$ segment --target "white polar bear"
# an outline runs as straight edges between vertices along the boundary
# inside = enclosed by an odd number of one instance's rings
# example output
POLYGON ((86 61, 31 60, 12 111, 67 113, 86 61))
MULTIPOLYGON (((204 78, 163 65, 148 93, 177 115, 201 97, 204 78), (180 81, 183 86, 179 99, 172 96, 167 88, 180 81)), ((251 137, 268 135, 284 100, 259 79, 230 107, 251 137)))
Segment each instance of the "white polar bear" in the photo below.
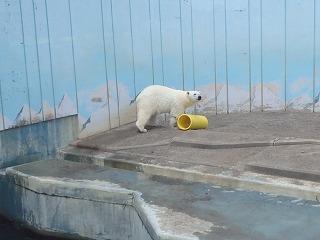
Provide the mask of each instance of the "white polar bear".
POLYGON ((201 92, 197 91, 185 91, 172 89, 164 86, 157 85, 153 85, 144 89, 138 96, 136 100, 137 106, 137 118, 136 125, 140 132, 148 132, 145 128, 146 123, 149 121, 150 125, 155 126, 156 124, 157 114, 164 113, 170 113, 170 124, 173 128, 176 124, 177 118, 185 112, 186 108, 190 107, 197 103, 201 98, 201 92))

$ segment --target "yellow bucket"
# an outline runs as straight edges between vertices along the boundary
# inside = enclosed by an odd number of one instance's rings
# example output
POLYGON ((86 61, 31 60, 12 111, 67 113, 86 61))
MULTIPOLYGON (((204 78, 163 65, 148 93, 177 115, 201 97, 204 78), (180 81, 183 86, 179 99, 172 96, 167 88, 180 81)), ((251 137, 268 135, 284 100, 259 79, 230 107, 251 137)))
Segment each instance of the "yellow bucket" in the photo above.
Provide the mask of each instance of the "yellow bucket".
POLYGON ((182 130, 195 129, 204 129, 208 127, 208 120, 205 116, 199 115, 183 114, 178 118, 177 123, 178 127, 182 130))

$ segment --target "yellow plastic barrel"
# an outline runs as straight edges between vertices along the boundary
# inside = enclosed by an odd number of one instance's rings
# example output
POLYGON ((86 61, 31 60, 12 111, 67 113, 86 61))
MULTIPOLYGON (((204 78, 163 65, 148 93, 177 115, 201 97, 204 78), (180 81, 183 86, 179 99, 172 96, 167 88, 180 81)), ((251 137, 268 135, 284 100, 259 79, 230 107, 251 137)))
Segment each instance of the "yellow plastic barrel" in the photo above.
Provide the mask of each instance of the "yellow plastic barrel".
POLYGON ((205 116, 201 115, 182 114, 178 119, 177 122, 178 127, 182 130, 195 129, 204 129, 208 127, 208 120, 205 116))

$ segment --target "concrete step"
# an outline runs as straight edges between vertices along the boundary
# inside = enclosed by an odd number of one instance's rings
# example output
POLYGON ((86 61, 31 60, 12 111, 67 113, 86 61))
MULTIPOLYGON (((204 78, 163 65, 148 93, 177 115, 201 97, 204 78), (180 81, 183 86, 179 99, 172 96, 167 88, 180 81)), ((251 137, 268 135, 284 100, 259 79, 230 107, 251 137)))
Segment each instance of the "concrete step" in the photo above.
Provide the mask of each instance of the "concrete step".
POLYGON ((306 145, 302 146, 292 146, 268 148, 252 157, 250 162, 246 163, 245 169, 248 171, 276 176, 281 176, 296 179, 300 179, 309 181, 320 182, 320 147, 317 145, 306 145))
POLYGON ((133 171, 91 165, 62 160, 46 160, 8 168, 0 174, 1 213, 24 222, 38 231, 43 231, 49 234, 64 234, 78 238, 105 239, 172 239, 194 240, 231 239, 315 239, 320 235, 319 223, 320 206, 318 202, 310 201, 288 197, 269 195, 258 192, 227 188, 216 185, 197 182, 133 171))
POLYGON ((215 115, 208 115, 209 125, 208 129, 183 131, 173 129, 168 126, 150 128, 147 134, 142 134, 137 131, 135 124, 129 124, 89 138, 77 140, 61 151, 61 159, 70 160, 143 172, 165 176, 198 181, 232 187, 240 186, 247 189, 261 191, 274 194, 280 194, 313 200, 319 197, 320 164, 317 163, 320 158, 320 141, 317 133, 318 119, 319 114, 300 114, 286 112, 288 113, 262 113, 215 115))
POLYGON ((316 144, 289 145, 265 147, 232 148, 212 149, 201 149, 189 147, 179 147, 168 145, 119 150, 112 152, 73 147, 69 147, 60 151, 60 158, 77 162, 82 162, 102 166, 106 166, 176 178, 192 181, 197 181, 235 188, 239 187, 250 190, 261 191, 267 193, 296 197, 312 200, 318 199, 320 195, 320 187, 317 181, 320 172, 320 168, 317 159, 319 159, 320 145, 316 144), (297 157, 295 161, 289 161, 295 158, 296 153, 288 151, 288 149, 296 149, 296 151, 305 152, 297 157), (314 172, 308 171, 303 165, 307 166, 308 161, 313 161, 312 167, 314 172), (273 164, 270 152, 274 152, 274 161, 278 164, 273 164))

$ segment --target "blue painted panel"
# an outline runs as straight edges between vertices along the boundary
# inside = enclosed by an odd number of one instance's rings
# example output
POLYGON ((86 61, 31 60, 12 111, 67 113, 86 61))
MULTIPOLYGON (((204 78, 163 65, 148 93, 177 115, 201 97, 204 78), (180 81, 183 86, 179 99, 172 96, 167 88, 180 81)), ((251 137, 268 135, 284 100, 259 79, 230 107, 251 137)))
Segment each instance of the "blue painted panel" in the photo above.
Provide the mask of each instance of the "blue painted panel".
POLYGON ((39 72, 41 92, 42 96, 42 110, 41 112, 45 120, 55 119, 56 115, 56 104, 54 96, 54 85, 53 81, 51 56, 49 36, 48 27, 48 19, 47 12, 46 1, 40 0, 34 0, 34 4, 35 18, 36 23, 35 27, 37 34, 38 57, 39 63, 39 72))
POLYGON ((107 71, 108 83, 107 81, 109 99, 110 123, 110 127, 113 128, 119 126, 119 113, 118 96, 117 81, 116 83, 117 77, 116 64, 115 59, 114 38, 113 29, 114 27, 112 14, 113 12, 111 8, 111 0, 107 1, 102 1, 102 10, 104 35, 105 47, 105 51, 107 71), (116 120, 110 120, 114 118, 116 120))
POLYGON ((251 103, 251 111, 259 111, 263 109, 262 92, 262 60, 262 42, 261 15, 262 11, 261 6, 261 1, 250 1, 249 4, 250 31, 250 49, 249 53, 250 57, 250 73, 249 77, 251 94, 250 105, 251 103))
POLYGON ((225 12, 226 10, 225 1, 221 0, 216 0, 214 3, 214 27, 215 39, 214 37, 215 54, 216 76, 215 74, 216 82, 216 91, 217 95, 216 96, 217 112, 228 112, 228 92, 227 73, 226 44, 226 37, 225 35, 226 31, 225 12))
MULTIPOLYGON (((205 1, 201 5, 197 1, 193 1, 188 14, 187 7, 183 7, 187 10, 183 12, 187 20, 182 22, 190 22, 189 26, 183 23, 183 27, 186 41, 184 41, 185 71, 185 83, 186 89, 193 89, 202 91, 203 100, 197 106, 198 109, 212 112, 217 112, 216 99, 217 92, 216 91, 216 79, 215 38, 215 29, 214 22, 215 18, 214 9, 214 1, 205 1)), ((187 4, 182 3, 182 6, 187 4)))
POLYGON ((196 90, 201 86, 206 85, 210 85, 214 84, 214 44, 212 44, 214 41, 214 36, 213 29, 214 31, 213 20, 213 1, 207 0, 202 2, 204 4, 198 4, 196 0, 192 2, 192 24, 193 44, 193 48, 192 57, 194 60, 194 84, 196 90))
POLYGON ((263 91, 263 110, 283 110, 285 106, 285 34, 285 1, 269 0, 271 1, 262 1, 262 55, 263 67, 262 71, 263 91))
POLYGON ((21 1, 22 18, 23 30, 24 40, 26 72, 26 80, 28 85, 28 89, 29 103, 31 118, 31 123, 43 121, 44 117, 42 113, 42 101, 40 75, 39 67, 38 54, 38 44, 36 35, 35 20, 35 16, 33 2, 32 0, 21 1))
POLYGON ((31 118, 29 104, 29 99, 28 86, 26 76, 26 67, 24 47, 25 43, 22 29, 23 25, 21 23, 23 18, 22 18, 20 10, 20 2, 12 0, 13 1, 2 1, 3 7, 1 11, 2 18, 1 25, 0 49, 1 55, 0 65, 1 65, 0 71, 1 79, 1 92, 3 108, 3 112, 5 116, 4 127, 7 128, 29 124, 31 122, 31 118))
POLYGON ((195 74, 194 69, 195 59, 193 54, 194 50, 194 38, 196 37, 194 31, 194 25, 198 22, 194 18, 194 8, 196 8, 197 4, 195 4, 191 1, 184 1, 179 0, 180 22, 180 36, 182 53, 183 69, 182 75, 183 81, 183 90, 193 90, 196 88, 195 83, 195 74))
POLYGON ((94 0, 88 5, 86 1, 71 1, 71 9, 75 64, 77 84, 79 112, 80 128, 81 131, 87 131, 87 128, 94 128, 94 126, 90 126, 92 122, 100 127, 100 130, 110 128, 109 115, 109 104, 107 80, 107 72, 105 58, 101 9, 101 0, 94 0))
POLYGON ((313 12, 314 12, 313 5, 311 1, 294 0, 287 3, 287 15, 286 13, 287 20, 286 35, 287 39, 286 46, 286 57, 287 61, 286 84, 287 108, 291 108, 303 110, 304 109, 313 110, 313 47, 314 49, 313 40, 313 23, 314 19, 313 12))
MULTIPOLYGON (((2 50, 1 46, 4 41, 2 40, 1 42, 1 38, 2 39, 6 38, 3 36, 5 35, 7 31, 4 24, 6 20, 5 15, 6 17, 5 11, 7 3, 3 2, 0 2, 0 42, 1 43, 0 46, 1 50, 2 50)), ((2 87, 1 89, 2 81, 0 77, 0 131, 4 129, 4 115, 2 105, 2 87)), ((5 58, 0 58, 0 76, 2 76, 3 72, 2 66, 4 59, 5 58)))
MULTIPOLYGON (((2 97, 0 97, 0 131, 3 130, 4 130, 5 125, 4 120, 5 122, 5 118, 2 107, 2 97)), ((0 93, 2 92, 1 89, 1 80, 0 83, 0 93)))
POLYGON ((319 1, 315 1, 314 12, 313 14, 314 18, 314 29, 315 31, 313 37, 314 35, 314 43, 313 41, 315 53, 314 54, 314 71, 313 75, 314 83, 314 103, 315 111, 318 112, 320 111, 320 100, 319 102, 320 96, 320 28, 319 30, 320 24, 320 20, 319 16, 320 12, 320 5, 319 1))
MULTIPOLYGON (((152 30, 150 25, 151 23, 150 19, 151 15, 150 8, 150 0, 131 0, 131 9, 133 41, 134 68, 135 74, 135 80, 136 92, 137 94, 146 87, 155 83, 154 76, 154 61, 152 41, 152 30)), ((158 58, 162 56, 156 56, 158 58)))
POLYGON ((57 0, 53 1, 47 1, 47 8, 49 32, 49 36, 52 65, 52 71, 54 87, 54 94, 56 106, 56 117, 62 117, 78 113, 77 112, 77 104, 75 82, 75 78, 73 58, 72 37, 70 23, 70 17, 68 1, 62 0, 57 0))
POLYGON ((112 10, 113 24, 114 44, 116 71, 116 79, 118 99, 119 113, 119 125, 121 125, 130 122, 135 119, 135 111, 134 107, 130 104, 131 100, 135 98, 134 74, 132 64, 132 50, 130 14, 129 0, 123 0, 121 1, 111 1, 112 5, 112 10))
POLYGON ((161 18, 161 34, 163 56, 164 70, 164 85, 178 89, 183 89, 182 63, 181 40, 180 27, 180 19, 179 0, 161 0, 159 3, 161 18))
POLYGON ((249 36, 248 13, 248 0, 236 0, 231 3, 227 2, 226 10, 227 16, 226 15, 227 23, 227 63, 228 85, 228 94, 229 98, 228 105, 229 112, 240 111, 249 111, 250 109, 249 70, 249 36))
MULTIPOLYGON (((150 5, 151 23, 152 46, 153 57, 153 61, 154 77, 153 75, 154 84, 161 85, 165 84, 164 83, 163 63, 162 52, 162 41, 161 34, 162 36, 162 31, 160 23, 160 15, 159 0, 149 0, 150 5)), ((137 84, 137 93, 139 93, 138 89, 140 88, 137 84)))

